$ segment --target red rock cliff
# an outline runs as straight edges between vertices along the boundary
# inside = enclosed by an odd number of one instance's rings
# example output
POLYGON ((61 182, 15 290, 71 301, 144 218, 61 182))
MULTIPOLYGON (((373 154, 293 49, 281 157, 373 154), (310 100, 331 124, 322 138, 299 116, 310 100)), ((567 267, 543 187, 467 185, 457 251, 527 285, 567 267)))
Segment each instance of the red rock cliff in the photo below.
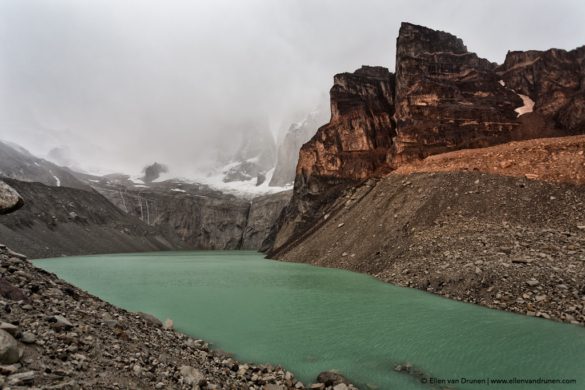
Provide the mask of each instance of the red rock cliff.
POLYGON ((280 248, 293 245, 319 226, 319 222, 329 215, 331 202, 342 190, 360 181, 397 168, 404 163, 449 151, 490 146, 518 140, 585 133, 585 46, 568 52, 554 49, 545 52, 531 51, 509 53, 504 64, 499 66, 468 51, 462 40, 451 34, 403 22, 398 36, 396 50, 396 75, 381 67, 363 67, 355 72, 336 75, 331 92, 331 121, 319 129, 314 137, 301 148, 297 167, 294 193, 291 202, 280 218, 270 238, 273 242, 271 255, 277 254, 280 248))

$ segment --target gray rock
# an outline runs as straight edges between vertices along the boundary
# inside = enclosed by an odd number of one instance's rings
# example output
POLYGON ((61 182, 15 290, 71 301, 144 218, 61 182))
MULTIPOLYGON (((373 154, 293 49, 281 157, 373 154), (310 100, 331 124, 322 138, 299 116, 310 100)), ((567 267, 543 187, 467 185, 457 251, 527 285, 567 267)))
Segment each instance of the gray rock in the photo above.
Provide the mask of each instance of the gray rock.
POLYGON ((327 386, 334 386, 340 384, 349 384, 349 381, 342 375, 336 372, 332 371, 326 371, 320 373, 315 381, 324 384, 327 386))
POLYGON ((200 381, 205 379, 205 376, 197 369, 193 367, 189 366, 181 366, 179 370, 179 371, 185 382, 186 383, 190 385, 194 384, 198 384, 199 382, 200 381))
POLYGON ((526 280, 526 284, 530 286, 530 287, 534 287, 538 285, 539 283, 538 281, 534 279, 531 279, 527 281, 526 280))
POLYGON ((16 326, 10 323, 4 322, 0 322, 0 329, 1 329, 11 334, 12 336, 16 336, 19 330, 18 326, 16 326))
POLYGON ((23 206, 24 202, 21 196, 13 188, 9 186, 4 182, 0 180, 0 214, 7 214, 16 210, 23 206))
POLYGON ((285 387, 281 385, 273 384, 266 384, 264 387, 265 390, 285 390, 285 387))
POLYGON ((334 390, 348 390, 348 386, 346 384, 342 383, 339 384, 334 386, 333 389, 334 390))
POLYGON ((0 368, 0 374, 5 375, 10 375, 15 373, 21 368, 21 364, 17 363, 16 364, 6 365, 1 365, 0 368))
POLYGON ((163 329, 168 330, 173 330, 174 326, 173 320, 169 319, 164 320, 163 329))
POLYGON ((48 321, 52 324, 52 328, 56 330, 69 330, 73 328, 73 324, 63 316, 61 315, 55 315, 51 317, 49 317, 48 321))
POLYGON ((31 384, 34 380, 35 376, 35 372, 33 371, 27 371, 25 372, 13 374, 8 377, 8 383, 11 385, 27 385, 31 384))
POLYGON ((12 335, 5 331, 0 329, 0 364, 12 364, 18 362, 20 359, 20 355, 17 342, 12 335))
POLYGON ((163 327, 163 324, 159 319, 152 315, 148 313, 141 312, 137 312, 136 314, 149 323, 158 327, 163 327))

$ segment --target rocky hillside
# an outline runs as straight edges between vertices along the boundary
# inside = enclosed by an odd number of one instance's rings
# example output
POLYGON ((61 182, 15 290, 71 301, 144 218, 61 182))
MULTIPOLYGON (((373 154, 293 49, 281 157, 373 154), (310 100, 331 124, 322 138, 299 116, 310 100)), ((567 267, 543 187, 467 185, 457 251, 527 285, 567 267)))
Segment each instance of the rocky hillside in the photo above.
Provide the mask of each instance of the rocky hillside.
POLYGON ((277 255, 280 249, 290 244, 315 225, 340 192, 368 178, 381 176, 407 163, 432 155, 463 149, 486 147, 516 140, 585 133, 585 127, 580 125, 585 118, 585 112, 579 102, 584 98, 585 72, 583 47, 572 51, 554 50, 543 52, 509 53, 505 63, 499 66, 468 51, 462 40, 450 34, 403 22, 396 44, 396 73, 380 67, 363 67, 355 72, 336 75, 330 92, 332 117, 330 123, 320 128, 317 133, 300 151, 292 200, 270 236, 272 241, 271 255, 277 255))
POLYGON ((482 149, 470 150, 435 156, 412 165, 407 165, 383 178, 370 179, 359 185, 348 189, 329 205, 312 229, 280 249, 278 258, 289 261, 298 261, 368 273, 387 282, 417 288, 456 299, 520 313, 585 325, 585 157, 582 152, 585 145, 585 136, 562 139, 533 140, 482 149), (559 169, 546 170, 549 163, 559 169))
POLYGON ((51 186, 62 186, 87 190, 91 189, 88 184, 77 178, 74 175, 68 168, 61 167, 46 160, 37 157, 33 155, 25 149, 17 145, 0 141, 0 177, 8 177, 23 181, 39 182, 51 186))
POLYGON ((74 188, 49 186, 39 183, 22 182, 12 179, 4 179, 6 183, 16 190, 25 201, 23 207, 16 212, 8 215, 0 215, 0 236, 4 242, 16 250, 25 252, 35 258, 98 253, 132 252, 175 249, 189 247, 180 240, 172 230, 149 226, 135 217, 122 212, 101 195, 92 190, 88 191, 74 188))

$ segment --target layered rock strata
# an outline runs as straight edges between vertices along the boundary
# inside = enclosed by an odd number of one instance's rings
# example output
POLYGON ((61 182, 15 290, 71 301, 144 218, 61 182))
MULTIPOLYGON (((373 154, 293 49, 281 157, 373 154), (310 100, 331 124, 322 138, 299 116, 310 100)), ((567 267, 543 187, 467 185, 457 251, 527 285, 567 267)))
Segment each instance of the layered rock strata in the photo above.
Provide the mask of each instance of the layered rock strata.
POLYGON ((295 245, 319 228, 322 218, 329 213, 332 204, 342 191, 369 178, 380 176, 398 168, 404 164, 437 154, 464 149, 485 147, 517 140, 585 133, 584 47, 569 51, 555 49, 544 52, 510 52, 503 65, 499 66, 468 51, 462 40, 450 34, 403 22, 400 29, 396 47, 396 75, 380 67, 363 67, 354 73, 337 75, 330 93, 332 117, 330 123, 319 128, 315 136, 300 149, 293 198, 275 226, 264 246, 271 257, 295 245))

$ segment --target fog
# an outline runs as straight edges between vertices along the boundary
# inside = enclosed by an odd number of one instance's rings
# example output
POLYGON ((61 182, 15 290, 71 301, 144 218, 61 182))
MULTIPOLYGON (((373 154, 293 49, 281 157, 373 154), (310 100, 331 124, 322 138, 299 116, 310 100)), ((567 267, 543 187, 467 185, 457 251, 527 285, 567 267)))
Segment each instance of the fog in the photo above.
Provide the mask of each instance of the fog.
POLYGON ((583 1, 490 0, 476 1, 413 1, 267 0, 263 1, 93 0, 0 0, 0 139, 15 142, 42 156, 57 156, 90 171, 139 173, 144 166, 156 161, 166 164, 176 174, 190 176, 206 170, 254 126, 267 126, 275 136, 292 122, 302 120, 305 115, 327 99, 334 74, 354 70, 363 64, 394 67, 395 41, 401 20, 451 32, 462 38, 470 50, 493 61, 502 62, 508 50, 545 49, 552 47, 570 49, 585 44, 585 5, 583 1))

